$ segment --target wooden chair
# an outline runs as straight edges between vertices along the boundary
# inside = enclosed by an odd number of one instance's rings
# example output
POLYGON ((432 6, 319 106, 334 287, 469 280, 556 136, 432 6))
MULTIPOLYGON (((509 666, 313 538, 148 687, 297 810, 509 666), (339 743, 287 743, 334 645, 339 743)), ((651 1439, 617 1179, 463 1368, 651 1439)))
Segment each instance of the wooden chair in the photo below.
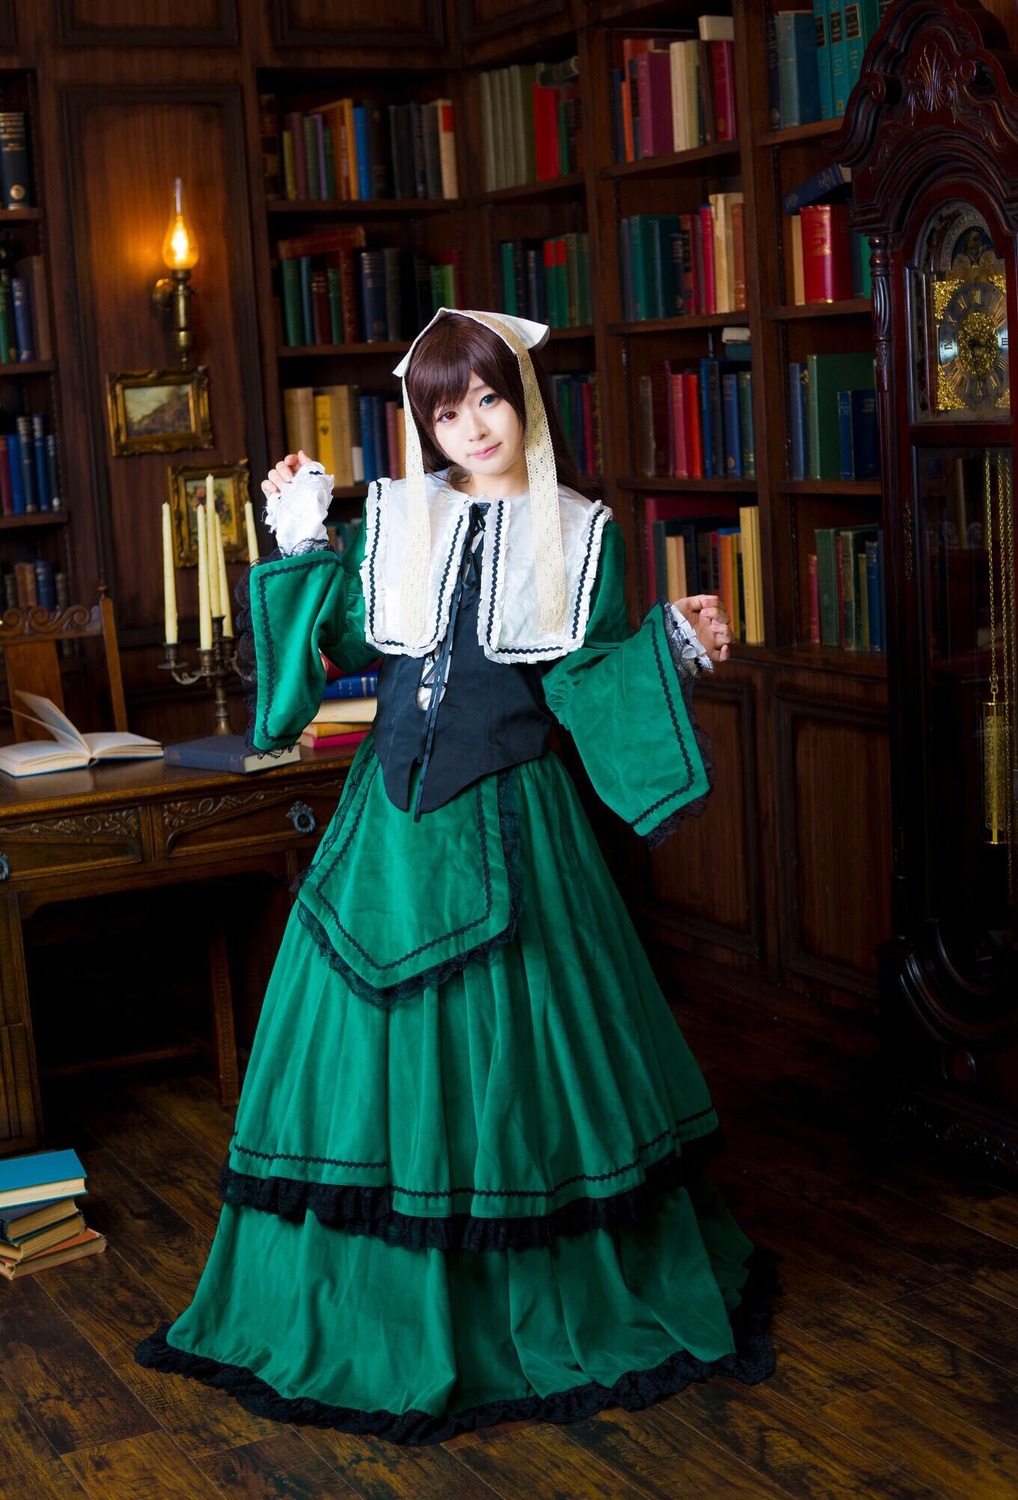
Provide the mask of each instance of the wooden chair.
MULTIPOLYGON (((4 661, 11 707, 18 708, 17 689, 49 697, 61 710, 65 709, 60 647, 66 641, 100 638, 105 659, 114 730, 128 732, 127 712, 113 608, 106 586, 100 583, 96 605, 74 605, 52 612, 40 607, 6 610, 0 618, 0 648, 4 661)), ((225 927, 214 915, 208 920, 207 949, 212 1021, 212 1050, 218 1074, 220 1100, 224 1107, 235 1105, 239 1096, 239 1074, 225 927)), ((127 1055, 115 1060, 124 1065, 175 1057, 194 1050, 207 1051, 209 1045, 192 1038, 186 1045, 172 1045, 142 1054, 127 1055)), ((17 713, 13 720, 16 740, 48 738, 45 727, 17 713)), ((65 1071, 83 1071, 91 1065, 83 1064, 65 1071)), ((111 1066, 113 1058, 101 1065, 111 1066)))
MULTIPOLYGON (((60 647, 63 642, 93 638, 101 638, 105 659, 114 730, 126 732, 128 727, 120 659, 112 603, 105 585, 100 584, 97 603, 91 606, 75 604, 56 612, 39 606, 6 610, 0 620, 0 650, 4 658, 11 709, 18 709, 17 690, 25 690, 47 697, 61 709, 65 709, 60 647)), ((17 741, 48 738, 44 727, 15 712, 14 733, 17 741)))

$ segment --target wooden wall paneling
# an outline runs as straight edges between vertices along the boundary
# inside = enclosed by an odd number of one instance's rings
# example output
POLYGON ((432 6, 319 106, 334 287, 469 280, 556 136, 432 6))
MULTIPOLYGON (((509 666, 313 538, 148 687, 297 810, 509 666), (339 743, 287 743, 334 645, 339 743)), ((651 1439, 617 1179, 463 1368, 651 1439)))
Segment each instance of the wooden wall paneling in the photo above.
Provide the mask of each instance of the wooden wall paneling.
POLYGON ((361 0, 346 0, 338 7, 333 0, 273 0, 273 32, 276 45, 280 47, 423 49, 430 54, 438 54, 448 46, 443 0, 361 0))
POLYGON ((774 702, 777 774, 776 874, 780 887, 782 969, 869 997, 876 994, 876 946, 891 935, 890 886, 890 782, 886 709, 862 702, 827 700, 799 690, 778 688, 774 702))
POLYGON ((703 816, 687 818, 665 844, 650 857, 648 915, 655 937, 667 940, 670 932, 686 932, 704 943, 757 960, 763 955, 763 920, 759 871, 758 829, 760 812, 756 773, 757 764, 755 694, 752 679, 726 680, 723 668, 716 681, 705 682, 696 692, 696 713, 711 740, 715 769, 714 787, 703 816))
POLYGON ((25 957, 20 925, 15 904, 17 897, 0 900, 0 1141, 20 1141, 26 1149, 35 1144, 34 1120, 38 1117, 38 1098, 33 1080, 34 1072, 29 1063, 32 1019, 20 998, 25 994, 25 957))
MULTIPOLYGON (((150 648, 148 659, 133 660, 129 648, 124 661, 128 693, 155 689, 176 703, 182 690, 153 675, 161 655, 160 504, 168 496, 169 467, 249 459, 255 475, 266 469, 260 353, 247 195, 242 97, 238 86, 100 87, 70 86, 63 95, 63 125, 74 239, 74 278, 78 294, 84 389, 91 443, 99 567, 113 591, 123 647, 150 648), (173 178, 184 178, 187 211, 198 241, 200 257, 193 276, 194 363, 209 368, 213 446, 206 449, 124 457, 111 456, 106 415, 106 380, 108 373, 175 367, 168 321, 151 302, 151 289, 162 274, 161 243, 169 215, 173 178)), ((178 572, 178 603, 184 640, 197 609, 195 572, 178 572)))
POLYGON ((499 44, 503 50, 507 41, 514 44, 527 40, 523 33, 534 31, 534 40, 550 39, 558 31, 568 31, 585 23, 589 18, 582 0, 577 0, 576 13, 570 0, 498 0, 458 0, 458 34, 465 47, 475 49, 471 59, 479 60, 485 43, 499 44))
POLYGON ((9 50, 15 50, 18 44, 15 7, 14 0, 0 0, 0 49, 9 50))
POLYGON ((132 46, 189 47, 229 46, 238 42, 237 0, 146 0, 143 6, 136 0, 57 0, 56 42, 64 46, 117 47, 132 46))

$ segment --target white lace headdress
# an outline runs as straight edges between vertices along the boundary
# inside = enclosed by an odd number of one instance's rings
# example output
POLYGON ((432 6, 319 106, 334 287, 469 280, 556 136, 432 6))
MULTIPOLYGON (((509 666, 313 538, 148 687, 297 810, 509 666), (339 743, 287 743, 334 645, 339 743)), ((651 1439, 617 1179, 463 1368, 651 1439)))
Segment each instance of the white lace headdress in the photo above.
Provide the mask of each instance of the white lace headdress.
POLYGON ((552 631, 560 627, 565 614, 567 595, 556 468, 547 415, 529 351, 540 347, 549 336, 548 326, 506 314, 441 308, 415 339, 393 373, 402 379, 406 430, 406 473, 408 506, 406 559, 402 584, 401 629, 407 642, 416 642, 424 636, 428 570, 431 542, 422 449, 406 390, 406 373, 418 342, 440 318, 454 314, 471 319, 495 332, 517 357, 524 395, 525 451, 533 526, 534 557, 541 629, 552 631))

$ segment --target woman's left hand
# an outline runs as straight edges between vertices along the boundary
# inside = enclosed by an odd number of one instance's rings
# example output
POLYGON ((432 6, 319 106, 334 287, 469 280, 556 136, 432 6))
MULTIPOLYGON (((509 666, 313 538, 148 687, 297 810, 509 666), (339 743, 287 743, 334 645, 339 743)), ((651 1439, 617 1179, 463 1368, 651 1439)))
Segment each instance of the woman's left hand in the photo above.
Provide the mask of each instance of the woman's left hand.
POLYGON ((733 637, 730 625, 730 617, 719 596, 701 594, 674 600, 674 606, 693 627, 701 646, 712 661, 718 663, 728 660, 733 637))

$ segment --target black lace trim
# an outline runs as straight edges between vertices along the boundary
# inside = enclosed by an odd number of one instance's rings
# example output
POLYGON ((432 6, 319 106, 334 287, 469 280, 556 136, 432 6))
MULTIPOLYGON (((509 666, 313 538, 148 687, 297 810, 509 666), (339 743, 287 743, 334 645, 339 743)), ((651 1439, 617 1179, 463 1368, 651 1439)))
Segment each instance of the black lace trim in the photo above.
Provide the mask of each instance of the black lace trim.
POLYGON ((350 989, 360 997, 381 1008, 388 1009, 403 1000, 420 993, 425 986, 439 987, 474 960, 485 964, 496 949, 514 940, 522 908, 523 886, 520 822, 516 796, 514 770, 499 773, 497 787, 500 833, 509 886, 509 919, 505 928, 487 941, 454 956, 390 987, 374 988, 347 964, 331 944, 327 929, 303 903, 298 905, 300 920, 328 965, 341 975, 350 989))
POLYGON ((684 705, 708 782, 708 792, 678 808, 643 837, 648 848, 655 849, 675 832, 681 822, 690 817, 699 817, 704 813, 710 792, 714 784, 715 769, 711 739, 699 722, 694 707, 694 687, 697 677, 683 665, 682 653, 683 639, 673 621, 669 607, 663 604, 666 634, 679 683, 684 705))
POLYGON ((691 1384, 720 1374, 747 1384, 757 1384, 774 1372, 774 1350, 767 1333, 773 1299, 779 1289, 772 1256, 757 1250, 749 1261, 749 1275, 740 1305, 732 1319, 736 1351, 715 1361, 704 1361, 682 1350, 652 1369, 630 1371, 609 1388, 593 1382, 545 1397, 537 1396, 494 1402, 437 1417, 420 1411, 395 1413, 334 1406, 309 1398, 285 1398, 249 1370, 175 1349, 165 1341, 169 1325, 164 1323, 138 1346, 134 1356, 142 1366, 189 1377, 227 1392, 249 1411, 279 1422, 332 1428, 350 1433, 370 1435, 396 1443, 425 1445, 445 1442, 463 1431, 475 1431, 501 1422, 526 1420, 566 1423, 585 1419, 611 1406, 639 1411, 691 1384))
POLYGON ((275 1176, 262 1178, 236 1171, 224 1162, 218 1187, 224 1203, 275 1214, 287 1220, 302 1221, 309 1211, 325 1226, 340 1228, 348 1234, 379 1238, 388 1244, 411 1250, 433 1249, 477 1253, 547 1247, 560 1237, 571 1237, 625 1223, 639 1223, 654 1214, 661 1197, 701 1175, 706 1161, 721 1150, 720 1131, 684 1145, 680 1156, 673 1152, 646 1169, 644 1181, 627 1191, 603 1198, 580 1197, 548 1214, 493 1219, 463 1214, 435 1217, 410 1216, 392 1209, 392 1186, 370 1187, 328 1185, 275 1176))

